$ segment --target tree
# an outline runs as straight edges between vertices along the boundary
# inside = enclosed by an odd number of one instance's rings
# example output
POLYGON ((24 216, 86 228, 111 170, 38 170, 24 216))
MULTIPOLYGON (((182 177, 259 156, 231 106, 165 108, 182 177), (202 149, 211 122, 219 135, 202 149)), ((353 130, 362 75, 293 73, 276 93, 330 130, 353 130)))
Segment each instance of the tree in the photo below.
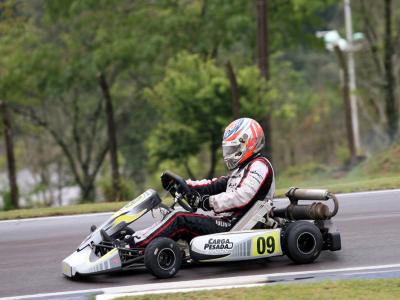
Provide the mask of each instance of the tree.
MULTIPOLYGON (((14 103, 14 110, 24 116, 30 121, 46 130, 53 138, 56 145, 61 148, 68 161, 76 182, 81 187, 83 199, 89 200, 94 198, 94 186, 96 177, 99 172, 108 151, 110 151, 115 199, 119 199, 119 169, 116 130, 117 124, 129 110, 131 95, 127 96, 127 86, 146 86, 146 77, 142 71, 148 69, 148 61, 157 56, 158 52, 153 50, 160 45, 156 40, 152 49, 151 42, 142 45, 147 49, 133 50, 137 48, 147 31, 143 30, 149 12, 146 5, 126 3, 120 6, 117 15, 113 9, 117 2, 107 1, 69 1, 59 2, 47 1, 36 7, 28 6, 27 10, 41 11, 45 17, 29 16, 31 22, 26 22, 23 26, 32 26, 31 30, 24 32, 21 38, 24 48, 16 42, 10 44, 18 50, 9 54, 8 67, 10 72, 3 84, 9 87, 9 94, 14 103), (29 54, 33 57, 26 64, 21 58, 29 54)), ((139 94, 136 90, 134 96, 139 94)))
POLYGON ((388 135, 392 143, 395 139, 397 134, 398 128, 398 108, 396 104, 395 91, 395 82, 393 66, 393 62, 394 48, 393 44, 392 21, 392 9, 393 9, 391 0, 385 0, 384 11, 385 26, 384 49, 384 64, 386 84, 385 83, 386 97, 386 112, 388 120, 388 135))
POLYGON ((121 200, 121 191, 120 186, 118 156, 117 146, 116 131, 114 117, 114 110, 109 88, 107 81, 104 74, 100 74, 99 78, 99 82, 105 101, 105 108, 107 119, 107 127, 109 144, 111 160, 112 177, 113 195, 113 199, 117 200, 121 200))
POLYGON ((15 156, 14 152, 13 133, 11 122, 7 105, 5 102, 0 100, 0 113, 2 121, 3 127, 4 136, 6 148, 7 163, 8 171, 8 177, 9 183, 10 193, 12 208, 19 208, 19 194, 17 181, 16 170, 15 156))
MULTIPOLYGON (((231 95, 231 84, 226 76, 223 68, 216 65, 214 60, 204 60, 198 55, 182 52, 169 62, 164 78, 152 88, 147 90, 147 97, 162 118, 159 124, 151 134, 148 145, 149 156, 153 158, 153 165, 156 166, 164 160, 173 160, 184 166, 190 177, 204 176, 210 178, 214 176, 217 162, 222 162, 218 153, 221 144, 223 131, 229 122, 233 120, 230 101, 231 95), (189 162, 190 158, 200 154, 204 146, 208 147, 209 161, 202 161, 201 167, 209 165, 207 173, 199 175, 191 169, 189 162)), ((281 61, 274 56, 275 66, 272 73, 277 77, 267 82, 260 76, 260 72, 256 66, 248 66, 237 70, 236 82, 238 91, 240 95, 241 113, 252 118, 259 119, 268 112, 272 112, 272 116, 285 120, 292 118, 299 102, 303 99, 288 90, 289 85, 295 86, 299 85, 298 75, 287 62, 281 61)))
POLYGON ((4 76, 7 76, 7 70, 4 66, 4 60, 6 60, 8 55, 12 52, 13 48, 1 42, 9 40, 3 36, 8 32, 19 37, 22 27, 21 25, 22 21, 14 11, 15 3, 13 2, 0 2, 0 78, 0 117, 2 121, 6 151, 7 169, 11 201, 12 208, 19 208, 19 191, 17 181, 16 161, 14 147, 14 132, 6 95, 1 84, 4 76))
POLYGON ((230 82, 231 91, 232 103, 232 111, 233 119, 238 119, 240 116, 240 94, 235 73, 232 65, 230 61, 228 60, 226 64, 226 68, 227 76, 230 82))
POLYGON ((82 48, 78 49, 74 47, 75 43, 81 43, 66 32, 63 24, 53 24, 52 31, 46 31, 40 19, 33 23, 26 21, 20 26, 30 29, 21 31, 15 36, 12 31, 8 35, 4 35, 2 42, 6 46, 5 51, 10 50, 7 54, 7 60, 3 61, 3 66, 5 71, 1 81, 1 89, 4 97, 10 100, 10 107, 15 111, 37 126, 41 127, 52 137, 54 142, 64 154, 68 162, 71 172, 82 191, 81 195, 84 200, 94 200, 94 182, 108 150, 108 143, 105 139, 102 118, 103 108, 102 99, 96 94, 98 87, 94 70, 91 65, 86 64, 86 58, 81 55, 82 48), (30 60, 26 60, 26 56, 30 56, 30 60))
MULTIPOLYGON (((127 176, 134 178, 137 188, 144 188, 158 164, 177 166, 191 177, 210 177, 224 172, 220 150, 222 131, 231 120, 240 116, 263 120, 266 116, 273 131, 266 132, 267 140, 274 143, 274 165, 281 169, 293 163, 315 160, 333 161, 345 141, 343 124, 332 117, 343 112, 336 90, 337 69, 315 39, 314 33, 335 18, 339 6, 337 0, 311 1, 300 0, 282 1, 268 1, 268 41, 258 43, 263 64, 257 69, 254 51, 257 47, 257 2, 240 0, 222 1, 197 0, 125 1, 112 0, 20 1, 7 0, 0 3, 12 6, 7 27, 0 21, 0 98, 6 100, 10 108, 24 117, 18 119, 18 134, 26 138, 31 133, 22 126, 28 121, 38 127, 51 154, 63 153, 62 162, 68 163, 67 179, 73 178, 81 188, 83 197, 92 201, 97 183, 113 182, 114 192, 107 195, 117 195, 127 176), (153 168, 145 168, 151 161, 153 168)), ((384 37, 384 22, 377 20, 382 17, 384 2, 367 0, 367 6, 374 29, 379 30, 378 42, 374 44, 381 69, 379 76, 364 69, 370 78, 360 85, 359 94, 366 94, 366 85, 372 85, 369 95, 379 106, 378 113, 372 114, 373 104, 363 105, 372 118, 369 124, 376 120, 387 125, 385 96, 384 37)), ((393 61, 394 87, 398 86, 396 47, 391 56, 393 61)), ((36 173, 46 174, 38 169, 48 167, 46 163, 41 164, 31 161, 36 173)), ((397 41, 398 29, 393 25, 392 38, 397 41)), ((394 88, 395 102, 399 98, 394 88)), ((5 16, 0 7, 0 17, 5 16)))
POLYGON ((214 176, 217 159, 217 151, 220 146, 222 134, 231 113, 230 105, 227 105, 229 97, 229 83, 223 71, 216 66, 212 60, 204 61, 197 55, 181 53, 169 62, 164 79, 156 84, 154 88, 147 90, 147 97, 153 104, 155 109, 162 113, 162 119, 151 136, 149 142, 150 157, 154 157, 154 164, 157 165, 160 161, 168 159, 177 161, 185 166, 190 176, 195 176, 188 163, 189 156, 198 154, 202 145, 208 145, 210 166, 205 176, 210 179, 214 176))
POLYGON ((360 27, 365 34, 365 40, 363 50, 357 53, 358 76, 359 86, 358 92, 361 97, 360 106, 365 122, 364 130, 370 130, 373 132, 374 148, 379 145, 381 147, 392 143, 398 139, 399 135, 399 101, 398 90, 400 78, 396 70, 400 67, 399 50, 394 46, 400 39, 400 27, 394 25, 399 24, 398 12, 400 8, 390 1, 381 1, 359 0, 354 2, 355 6, 354 8, 356 25, 360 27))
MULTIPOLYGON (((268 29, 268 0, 258 0, 257 3, 257 52, 258 54, 257 58, 261 76, 266 80, 269 80, 270 75, 269 72, 269 52, 268 29)), ((268 137, 272 137, 271 120, 271 113, 267 112, 260 120, 261 125, 263 129, 264 133, 267 137, 265 145, 264 149, 262 150, 263 154, 267 156, 272 161, 272 139, 268 137)))

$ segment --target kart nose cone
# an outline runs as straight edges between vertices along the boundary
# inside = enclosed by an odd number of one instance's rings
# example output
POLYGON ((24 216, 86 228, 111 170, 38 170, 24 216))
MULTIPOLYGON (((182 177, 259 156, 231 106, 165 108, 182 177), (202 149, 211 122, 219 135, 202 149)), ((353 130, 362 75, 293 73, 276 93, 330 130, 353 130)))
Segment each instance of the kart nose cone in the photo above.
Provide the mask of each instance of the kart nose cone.
POLYGON ((82 268, 90 262, 89 258, 91 253, 91 251, 90 247, 86 247, 80 251, 76 251, 67 257, 63 260, 61 265, 62 267, 62 272, 65 276, 69 277, 73 277, 75 276, 77 271, 80 272, 82 268))
POLYGON ((115 270, 121 269, 122 264, 118 249, 114 248, 104 255, 99 257, 95 254, 93 249, 88 246, 81 249, 83 250, 78 250, 63 260, 62 265, 62 272, 65 276, 72 277, 76 276, 78 274, 84 275, 85 274, 95 274, 109 272, 115 270))
POLYGON ((67 262, 63 261, 62 264, 62 272, 65 276, 69 277, 73 277, 72 274, 72 268, 67 262))

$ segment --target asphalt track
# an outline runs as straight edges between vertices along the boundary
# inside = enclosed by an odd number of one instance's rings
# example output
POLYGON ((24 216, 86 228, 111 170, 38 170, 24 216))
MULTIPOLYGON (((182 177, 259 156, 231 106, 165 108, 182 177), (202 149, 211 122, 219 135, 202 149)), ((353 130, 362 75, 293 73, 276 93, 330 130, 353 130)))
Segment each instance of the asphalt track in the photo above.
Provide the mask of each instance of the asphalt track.
MULTIPOLYGON (((107 217, 106 213, 97 215, 57 217, 16 221, 0 221, 0 297, 17 296, 91 289, 138 284, 165 282, 157 280, 143 270, 116 273, 112 275, 103 275, 90 278, 83 281, 70 281, 61 274, 60 262, 75 249, 87 234, 91 224, 101 224, 107 217)), ((306 265, 294 265, 285 257, 233 263, 196 265, 184 268, 170 282, 233 276, 241 276, 285 272, 314 271, 330 269, 358 267, 377 265, 400 264, 400 190, 393 190, 339 195, 340 208, 335 222, 342 235, 342 250, 337 252, 323 252, 314 264, 306 265)), ((149 223, 150 219, 143 219, 138 225, 142 227, 149 223)))

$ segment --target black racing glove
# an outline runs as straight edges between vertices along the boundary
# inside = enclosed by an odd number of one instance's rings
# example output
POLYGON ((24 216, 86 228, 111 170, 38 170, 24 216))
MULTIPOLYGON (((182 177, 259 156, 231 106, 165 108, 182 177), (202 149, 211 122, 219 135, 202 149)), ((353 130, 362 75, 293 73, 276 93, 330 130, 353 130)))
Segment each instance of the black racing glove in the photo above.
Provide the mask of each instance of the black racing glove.
POLYGON ((165 190, 170 190, 172 186, 175 182, 174 178, 167 172, 165 172, 161 174, 161 181, 162 185, 165 190))
POLYGON ((210 211, 211 209, 209 202, 209 195, 205 195, 201 196, 197 191, 192 191, 191 193, 187 195, 188 202, 190 206, 194 209, 200 208, 201 209, 206 211, 210 211))

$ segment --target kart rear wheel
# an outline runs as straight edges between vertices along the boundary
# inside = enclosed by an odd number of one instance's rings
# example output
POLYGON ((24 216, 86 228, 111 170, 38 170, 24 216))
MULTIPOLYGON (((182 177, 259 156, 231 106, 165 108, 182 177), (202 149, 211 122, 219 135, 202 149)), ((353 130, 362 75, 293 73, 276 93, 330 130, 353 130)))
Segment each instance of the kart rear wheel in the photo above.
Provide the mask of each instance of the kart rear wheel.
POLYGON ((144 259, 145 265, 147 270, 156 277, 162 279, 173 277, 177 273, 180 268, 182 261, 182 254, 176 242, 168 238, 161 237, 155 239, 146 247, 144 255, 144 259))
POLYGON ((309 222, 305 221, 297 221, 290 224, 285 231, 284 238, 284 251, 287 256, 294 262, 300 264, 305 264, 313 262, 319 255, 322 249, 323 245, 323 238, 321 233, 319 229, 313 224, 309 222))

